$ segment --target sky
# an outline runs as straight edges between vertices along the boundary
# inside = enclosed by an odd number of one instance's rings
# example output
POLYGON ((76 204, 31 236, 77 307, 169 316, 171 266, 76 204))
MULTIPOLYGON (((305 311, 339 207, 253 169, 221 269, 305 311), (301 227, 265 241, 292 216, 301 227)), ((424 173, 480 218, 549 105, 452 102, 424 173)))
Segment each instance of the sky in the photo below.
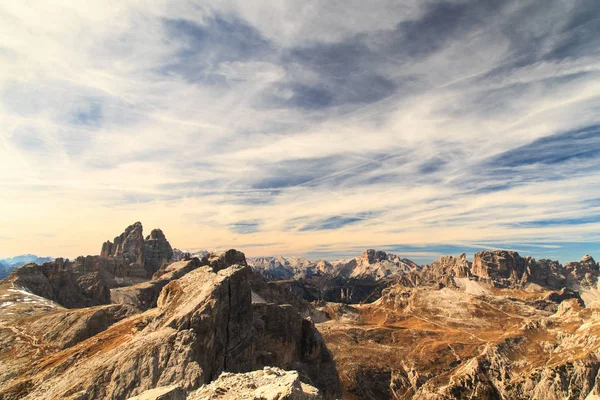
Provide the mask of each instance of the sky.
POLYGON ((249 255, 298 255, 329 259, 357 254, 368 248, 384 249, 425 263, 442 254, 472 253, 481 249, 510 248, 527 255, 570 261, 588 253, 600 257, 600 3, 596 0, 519 0, 289 1, 228 0, 178 1, 107 0, 100 2, 3 0, 0 11, 0 257, 26 253, 67 257, 99 253, 102 242, 115 236, 134 221, 142 221, 147 235, 152 228, 162 228, 173 247, 193 250, 237 248, 249 255))

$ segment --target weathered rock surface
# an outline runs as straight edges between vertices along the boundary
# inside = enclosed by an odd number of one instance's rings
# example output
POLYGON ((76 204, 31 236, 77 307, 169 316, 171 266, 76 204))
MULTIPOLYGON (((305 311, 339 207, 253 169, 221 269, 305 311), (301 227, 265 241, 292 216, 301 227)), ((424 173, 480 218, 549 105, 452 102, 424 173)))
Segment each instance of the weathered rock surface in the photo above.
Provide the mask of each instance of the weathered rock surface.
POLYGON ((59 259, 42 265, 28 264, 17 269, 9 276, 8 281, 33 293, 56 302, 68 308, 85 307, 110 303, 110 288, 117 285, 113 273, 116 265, 108 260, 97 257, 78 257, 75 261, 59 259))
POLYGON ((149 236, 145 239, 142 252, 143 256, 144 267, 151 277, 160 267, 169 263, 173 255, 173 251, 163 232, 159 229, 154 229, 149 236))
POLYGON ((202 261, 197 258, 193 258, 186 261, 181 261, 165 265, 155 273, 152 280, 134 285, 120 288, 111 289, 111 302, 119 304, 129 304, 134 306, 141 310, 146 310, 150 308, 156 307, 159 296, 163 288, 170 282, 181 277, 195 269, 208 264, 208 261, 205 257, 202 261))
POLYGON ((471 270, 471 274, 498 286, 511 287, 523 287, 529 284, 536 284, 546 288, 558 290, 566 286, 568 282, 567 277, 569 271, 556 261, 546 260, 545 259, 537 261, 531 257, 522 257, 515 251, 495 250, 493 251, 483 251, 475 254, 474 261, 471 270))
POLYGON ((242 374, 222 373, 217 380, 189 394, 188 400, 203 400, 216 399, 227 400, 250 399, 273 400, 318 400, 323 398, 317 389, 301 381, 296 371, 286 371, 278 368, 266 367, 264 369, 242 374))
POLYGON ((519 256, 518 252, 501 250, 493 251, 482 251, 475 254, 474 260, 471 271, 474 276, 486 279, 492 282, 497 282, 509 286, 521 282, 527 266, 528 261, 519 256))
POLYGON ((244 253, 241 252, 234 249, 231 249, 226 251, 210 253, 206 256, 209 264, 216 273, 221 269, 226 268, 231 265, 241 265, 248 266, 244 253))
POLYGON ((147 278, 151 277, 162 265, 170 262, 173 255, 173 251, 163 232, 159 229, 154 229, 144 240, 143 233, 143 228, 141 222, 136 222, 125 229, 123 233, 115 238, 113 242, 108 241, 103 244, 100 256, 106 259, 114 258, 118 259, 120 264, 133 264, 141 266, 145 272, 143 275, 147 278))
POLYGON ((113 242, 108 241, 103 244, 100 255, 104 258, 115 257, 123 257, 130 263, 134 263, 143 264, 143 246, 144 242, 143 233, 143 227, 140 222, 136 222, 125 229, 123 233, 116 237, 113 242))
POLYGON ((424 266, 419 272, 420 278, 424 281, 430 283, 441 283, 447 286, 456 286, 455 278, 462 278, 471 276, 471 272, 472 264, 468 261, 465 253, 463 253, 457 257, 453 256, 444 256, 428 265, 424 266))
POLYGON ((112 325, 137 313, 137 309, 128 305, 112 304, 81 309, 69 310, 64 310, 48 313, 39 317, 29 318, 21 320, 19 325, 31 335, 36 337, 39 344, 43 344, 61 349, 70 347, 102 332, 112 325))
POLYGON ((586 255, 578 262, 570 262, 565 265, 565 270, 570 273, 576 285, 586 287, 595 286, 597 282, 600 271, 599 265, 595 261, 590 255, 586 255))

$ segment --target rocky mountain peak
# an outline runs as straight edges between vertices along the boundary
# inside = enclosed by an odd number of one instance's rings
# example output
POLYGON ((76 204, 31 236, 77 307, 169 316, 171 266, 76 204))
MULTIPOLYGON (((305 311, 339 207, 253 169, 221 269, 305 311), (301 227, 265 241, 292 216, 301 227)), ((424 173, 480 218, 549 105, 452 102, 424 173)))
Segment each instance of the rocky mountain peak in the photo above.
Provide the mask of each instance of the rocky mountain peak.
POLYGON ((592 256, 588 254, 585 254, 580 261, 581 264, 584 265, 588 266, 591 269, 597 269, 598 267, 596 262, 592 256))
POLYGON ((476 276, 493 280, 502 283, 505 281, 510 281, 515 282, 520 280, 525 270, 525 261, 516 251, 498 250, 491 251, 482 251, 475 254, 471 272, 476 276))
POLYGON ((446 255, 441 256, 439 259, 423 267, 420 274, 422 279, 433 283, 440 283, 444 285, 455 285, 454 278, 458 278, 469 277, 471 274, 471 264, 467 259, 466 254, 463 253, 458 256, 446 255))
POLYGON ((101 253, 101 257, 105 258, 122 256, 130 262, 135 262, 142 265, 142 249, 144 241, 143 234, 143 227, 140 221, 135 223, 127 227, 122 234, 114 238, 114 242, 106 241, 102 246, 101 253))
POLYGON ((373 264, 377 262, 380 262, 384 260, 387 260, 388 256, 386 252, 384 251, 377 251, 373 249, 369 249, 362 253, 360 259, 367 262, 370 264, 373 264))
POLYGON ((100 256, 105 259, 114 258, 124 259, 125 264, 135 264, 143 267, 148 277, 152 276, 163 264, 170 261, 173 256, 173 250, 161 229, 154 229, 144 240, 143 233, 143 227, 141 222, 136 222, 127 227, 121 235, 115 237, 114 242, 106 241, 102 246, 100 256))
POLYGON ((170 244, 167 240, 161 229, 154 229, 146 239, 143 244, 143 255, 144 267, 150 276, 156 272, 162 265, 169 262, 172 258, 173 254, 173 250, 170 244))

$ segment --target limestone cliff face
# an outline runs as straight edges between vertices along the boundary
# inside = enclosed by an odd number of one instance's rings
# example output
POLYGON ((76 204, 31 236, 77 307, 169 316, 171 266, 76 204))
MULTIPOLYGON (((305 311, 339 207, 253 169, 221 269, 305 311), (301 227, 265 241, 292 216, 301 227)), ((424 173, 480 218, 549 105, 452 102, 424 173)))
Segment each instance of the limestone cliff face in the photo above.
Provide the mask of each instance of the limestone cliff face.
POLYGON ((110 289, 110 295, 112 303, 132 305, 141 310, 145 310, 156 307, 158 299, 163 288, 170 282, 181 277, 190 272, 198 268, 209 264, 207 259, 192 258, 192 259, 176 262, 167 265, 163 265, 154 275, 152 280, 129 286, 110 289))
POLYGON ((142 250, 143 260, 143 265, 149 276, 152 276, 161 266, 169 263, 173 255, 173 250, 166 238, 163 232, 159 229, 154 229, 148 237, 144 241, 142 250))
POLYGON ((599 266, 590 255, 586 255, 578 262, 571 262, 565 265, 565 269, 572 277, 572 279, 577 285, 585 287, 593 287, 596 283, 600 274, 599 266))
POLYGON ((115 238, 113 242, 107 241, 102 246, 100 256, 106 259, 115 258, 120 260, 122 264, 134 264, 142 266, 145 271, 145 277, 149 278, 164 264, 168 264, 173 256, 173 250, 161 229, 154 229, 144 240, 143 233, 143 227, 140 222, 136 222, 125 229, 123 233, 115 238))
POLYGON ((471 272, 472 264, 468 261, 465 252, 458 256, 442 256, 437 260, 423 267, 415 278, 419 280, 418 285, 422 282, 436 283, 440 283, 446 286, 455 286, 456 284, 453 278, 463 278, 472 276, 471 272))
POLYGON ((520 282, 525 271, 527 261, 520 257, 518 253, 513 251, 497 250, 492 251, 482 251, 475 254, 474 261, 472 265, 471 271, 473 275, 493 281, 502 283, 511 282, 520 282))
POLYGON ((142 264, 143 246, 144 241, 143 234, 143 228, 141 222, 136 222, 126 228, 124 232, 115 238, 113 242, 107 241, 102 245, 101 254, 103 258, 123 256, 128 262, 142 264))
MULTIPOLYGON (((573 282, 578 282, 584 280, 587 272, 593 270, 595 265, 593 261, 580 268, 581 263, 570 263, 571 268, 564 267, 556 261, 544 259, 536 261, 533 257, 522 257, 515 251, 495 250, 493 251, 483 251, 475 254, 474 262, 471 268, 471 275, 480 278, 501 287, 523 287, 531 283, 547 288, 557 290, 566 287, 571 287, 573 282), (573 271, 583 271, 580 275, 573 271)), ((587 275, 590 280, 592 275, 587 275)))
POLYGON ((81 257, 72 262, 62 259, 40 265, 28 264, 15 270, 7 279, 15 285, 25 288, 32 293, 54 301, 68 308, 85 307, 110 303, 110 288, 117 285, 112 272, 117 265, 99 257, 81 257))

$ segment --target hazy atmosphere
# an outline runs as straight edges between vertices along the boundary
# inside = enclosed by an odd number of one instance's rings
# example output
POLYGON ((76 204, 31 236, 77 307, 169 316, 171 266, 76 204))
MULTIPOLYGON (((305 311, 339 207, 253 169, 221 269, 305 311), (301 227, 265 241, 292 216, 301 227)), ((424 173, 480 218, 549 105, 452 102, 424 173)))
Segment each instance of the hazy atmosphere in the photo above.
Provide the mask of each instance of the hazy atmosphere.
POLYGON ((469 252, 490 248, 508 248, 534 256, 569 261, 588 253, 600 258, 600 8, 596 1, 347 1, 203 1, 195 2, 105 1, 101 2, 43 1, 33 8, 27 2, 6 0, 0 11, 0 257, 29 253, 58 257, 100 253, 99 244, 135 221, 142 221, 146 232, 161 227, 175 248, 238 248, 249 256, 286 254, 329 259, 358 254, 367 247, 391 251, 418 261, 433 261, 439 254, 469 252))

